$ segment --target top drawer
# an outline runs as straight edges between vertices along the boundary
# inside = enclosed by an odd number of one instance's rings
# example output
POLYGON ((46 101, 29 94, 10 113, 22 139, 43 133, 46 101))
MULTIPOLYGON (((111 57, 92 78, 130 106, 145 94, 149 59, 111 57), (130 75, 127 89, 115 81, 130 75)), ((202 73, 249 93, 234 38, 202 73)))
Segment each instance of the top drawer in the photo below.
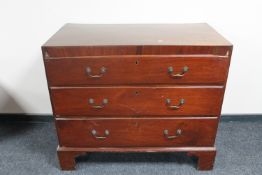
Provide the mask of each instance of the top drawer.
POLYGON ((84 57, 44 59, 49 85, 52 86, 66 86, 89 85, 112 85, 151 84, 224 84, 226 79, 230 60, 227 56, 106 56, 102 57, 84 57))

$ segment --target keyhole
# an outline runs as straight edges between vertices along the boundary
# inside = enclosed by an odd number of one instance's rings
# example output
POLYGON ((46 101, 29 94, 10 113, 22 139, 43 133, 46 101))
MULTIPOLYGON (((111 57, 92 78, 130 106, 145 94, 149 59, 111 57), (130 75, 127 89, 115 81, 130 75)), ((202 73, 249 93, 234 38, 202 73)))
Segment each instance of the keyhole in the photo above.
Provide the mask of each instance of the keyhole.
POLYGON ((138 65, 139 61, 137 60, 136 59, 135 64, 138 65))
POLYGON ((138 95, 140 93, 137 91, 135 91, 135 95, 138 95))

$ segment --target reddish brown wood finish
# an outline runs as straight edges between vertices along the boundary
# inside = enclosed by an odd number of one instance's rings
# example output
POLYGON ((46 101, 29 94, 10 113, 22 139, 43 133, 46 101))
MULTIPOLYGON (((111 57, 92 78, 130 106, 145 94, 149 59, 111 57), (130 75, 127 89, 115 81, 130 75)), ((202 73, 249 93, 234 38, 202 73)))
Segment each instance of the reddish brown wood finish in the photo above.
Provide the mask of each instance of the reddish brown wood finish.
POLYGON ((212 170, 214 165, 216 153, 216 150, 207 151, 207 150, 202 152, 198 151, 189 151, 188 154, 190 156, 196 156, 198 159, 198 166, 197 166, 199 170, 212 170))
POLYGON ((174 46, 165 46, 63 46, 42 46, 43 55, 47 58, 63 57, 96 56, 109 56, 124 55, 122 56, 129 55, 184 55, 197 54, 197 55, 201 54, 221 56, 225 56, 228 55, 228 50, 231 54, 232 46, 180 46, 182 45, 174 46))
POLYGON ((74 170, 75 168, 75 163, 76 165, 75 159, 77 156, 82 155, 86 153, 85 151, 63 151, 63 150, 58 148, 57 151, 57 153, 59 160, 60 165, 62 170, 74 170))
POLYGON ((88 152, 186 152, 190 155, 198 157, 198 170, 209 170, 213 168, 216 151, 214 144, 226 83, 232 50, 232 45, 207 24, 180 24, 176 25, 170 24, 148 25, 89 25, 67 24, 42 46, 44 61, 53 111, 55 116, 59 140, 58 156, 62 170, 72 170, 75 166, 75 157, 88 152), (185 65, 190 69, 183 77, 176 79, 171 78, 166 71, 169 66, 173 66, 174 73, 179 73, 185 65), (109 100, 107 105, 102 109, 92 109, 88 102, 88 98, 93 98, 98 106, 104 97, 109 100), (166 127, 173 135, 178 128, 182 128, 182 135, 172 140, 166 140, 163 131, 166 127), (101 78, 91 79, 85 72, 88 65, 92 70, 92 74, 99 74, 99 70, 102 66, 106 67, 106 71, 101 78), (167 109, 166 98, 171 98, 171 105, 177 105, 182 97, 186 102, 177 110, 167 109), (98 141, 90 132, 96 128, 96 136, 100 136, 106 129, 110 131, 107 139, 98 141))
POLYGON ((71 170, 75 169, 75 157, 76 157, 85 153, 86 152, 150 152, 148 153, 155 152, 187 152, 189 157, 190 156, 194 156, 198 158, 198 162, 197 166, 198 170, 209 170, 213 169, 214 161, 215 161, 216 149, 215 147, 127 147, 129 148, 124 147, 120 147, 94 148, 80 148, 62 147, 58 147, 57 151, 61 166, 62 170, 71 170))
POLYGON ((205 23, 195 23, 193 24, 123 24, 67 24, 64 26, 44 44, 45 47, 66 46, 109 46, 121 46, 125 45, 138 46, 197 46, 231 46, 231 43, 224 38, 211 27, 205 23))
POLYGON ((110 57, 87 57, 83 58, 79 57, 73 58, 68 58, 46 59, 45 62, 48 80, 51 86, 99 85, 117 85, 124 84, 128 85, 137 84, 222 84, 226 81, 227 72, 229 64, 229 60, 227 56, 192 56, 184 56, 166 56, 148 57, 140 56, 134 57, 126 56, 118 57, 120 56, 110 57), (183 77, 173 78, 168 72, 168 67, 172 66, 174 70, 174 74, 179 74, 186 65, 189 69, 189 71, 185 73, 183 77), (106 67, 106 72, 100 77, 93 78, 87 74, 86 69, 88 67, 92 70, 91 75, 95 75, 99 74, 102 67, 106 67))
POLYGON ((190 118, 176 119, 170 118, 154 119, 150 118, 132 119, 110 119, 105 118, 101 119, 95 119, 57 120, 56 122, 59 138, 60 146, 73 147, 145 147, 163 147, 167 146, 171 147, 192 146, 213 146, 216 132, 217 123, 217 118, 197 119, 190 118), (168 130, 168 136, 177 135, 176 131, 180 129, 183 132, 174 139, 168 139, 164 134, 164 130, 168 130), (104 139, 98 139, 92 135, 92 130, 96 131, 98 136, 105 136, 104 139), (105 135, 105 130, 109 130, 109 136, 105 135))
POLYGON ((51 88, 51 96, 54 106, 54 111, 56 115, 63 116, 79 116, 84 115, 99 116, 104 115, 108 116, 137 115, 144 115, 161 116, 165 115, 172 116, 183 116, 187 115, 204 116, 208 116, 212 115, 215 116, 219 115, 222 101, 222 96, 224 91, 223 87, 195 87, 192 86, 188 87, 171 86, 167 87, 102 87, 68 88, 51 88), (91 98, 95 100, 94 105, 101 105, 103 100, 104 99, 108 99, 108 103, 102 109, 96 109, 92 108, 93 105, 89 104, 87 100, 91 98), (185 99, 185 103, 178 110, 170 109, 166 103, 167 98, 171 99, 170 105, 178 105, 181 99, 185 99))

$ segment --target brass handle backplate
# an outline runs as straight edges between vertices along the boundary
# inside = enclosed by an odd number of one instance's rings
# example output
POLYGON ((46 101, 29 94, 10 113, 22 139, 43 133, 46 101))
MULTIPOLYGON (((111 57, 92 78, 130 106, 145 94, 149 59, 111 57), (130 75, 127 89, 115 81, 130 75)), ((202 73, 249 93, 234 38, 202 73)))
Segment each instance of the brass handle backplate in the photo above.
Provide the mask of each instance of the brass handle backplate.
POLYGON ((95 100, 93 98, 89 98, 88 101, 88 102, 91 106, 92 108, 99 109, 104 108, 107 103, 108 105, 108 99, 105 98, 105 100, 104 98, 101 105, 95 105, 95 100))
POLYGON ((94 128, 91 132, 93 136, 97 139, 103 140, 107 138, 108 135, 109 137, 109 130, 105 130, 104 132, 104 136, 97 136, 97 132, 94 128))
POLYGON ((101 67, 100 69, 100 73, 96 75, 92 75, 92 69, 90 67, 86 67, 86 72, 89 77, 94 78, 100 78, 105 74, 107 69, 105 67, 101 67))
POLYGON ((181 129, 177 129, 175 133, 175 135, 169 135, 169 132, 166 128, 163 132, 165 137, 167 137, 165 138, 172 140, 170 139, 174 139, 182 135, 182 130, 181 129))
POLYGON ((174 69, 171 65, 169 68, 168 66, 168 73, 171 77, 175 78, 179 78, 184 76, 187 71, 188 73, 189 68, 186 66, 184 66, 181 72, 176 74, 174 74, 174 69))
POLYGON ((167 98, 166 100, 166 104, 168 108, 175 110, 180 109, 178 108, 182 108, 180 107, 185 104, 185 100, 184 99, 180 99, 179 102, 179 104, 177 105, 171 105, 171 99, 167 98))

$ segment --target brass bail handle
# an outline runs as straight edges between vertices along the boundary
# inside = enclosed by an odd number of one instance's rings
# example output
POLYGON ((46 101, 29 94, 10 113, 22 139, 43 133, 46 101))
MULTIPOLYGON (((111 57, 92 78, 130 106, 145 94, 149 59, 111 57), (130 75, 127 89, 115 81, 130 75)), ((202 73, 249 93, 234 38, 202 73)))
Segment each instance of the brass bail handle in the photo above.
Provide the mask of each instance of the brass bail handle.
POLYGON ((107 69, 105 68, 107 67, 101 67, 100 69, 100 73, 96 75, 92 75, 92 69, 90 67, 86 67, 86 72, 89 77, 94 78, 100 78, 105 74, 107 69))
POLYGON ((189 70, 189 68, 190 67, 186 66, 183 67, 181 72, 176 74, 174 74, 174 69, 171 65, 169 68, 168 66, 168 72, 171 77, 175 78, 179 78, 184 76, 186 72, 190 71, 189 70))
POLYGON ((169 135, 169 130, 165 129, 163 132, 165 137, 167 137, 165 138, 172 140, 170 139, 174 139, 182 135, 182 130, 181 129, 177 129, 175 133, 175 135, 169 135))
POLYGON ((166 104, 168 108, 175 110, 180 109, 178 108, 182 108, 180 107, 185 104, 185 100, 184 99, 180 99, 179 102, 179 104, 177 105, 171 105, 171 99, 167 98, 166 100, 166 104))
POLYGON ((94 128, 91 132, 93 136, 97 139, 103 140, 107 138, 109 135, 109 130, 105 130, 104 132, 104 136, 99 136, 98 137, 97 132, 94 128))
POLYGON ((104 108, 109 102, 107 98, 104 98, 101 104, 102 105, 97 105, 95 104, 95 100, 93 98, 89 98, 88 101, 89 105, 90 104, 92 108, 99 109, 104 108))

